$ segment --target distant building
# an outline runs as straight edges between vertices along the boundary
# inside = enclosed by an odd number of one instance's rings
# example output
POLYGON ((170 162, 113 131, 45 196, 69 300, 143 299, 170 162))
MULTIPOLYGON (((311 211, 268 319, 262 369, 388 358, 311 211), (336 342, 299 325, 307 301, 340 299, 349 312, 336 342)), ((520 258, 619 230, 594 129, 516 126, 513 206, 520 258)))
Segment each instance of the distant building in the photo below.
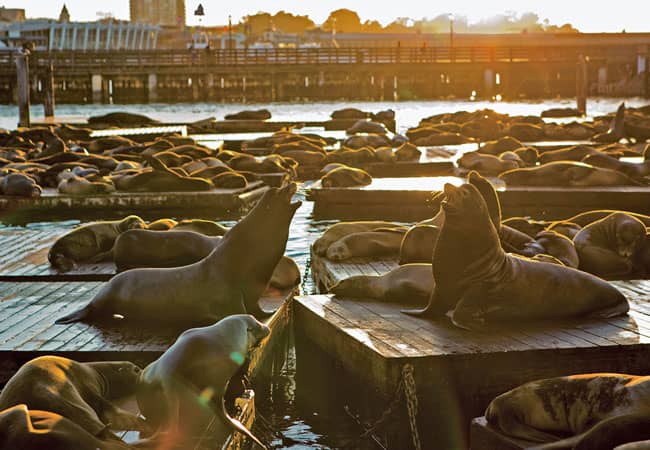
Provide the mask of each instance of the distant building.
POLYGON ((25 11, 24 9, 10 8, 0 7, 0 22, 10 22, 8 23, 17 22, 22 22, 26 20, 25 11))
POLYGON ((136 24, 111 19, 93 22, 60 22, 52 20, 32 20, 7 24, 0 24, 0 48, 16 48, 28 43, 36 50, 74 50, 83 51, 106 50, 151 50, 156 49, 160 27, 156 25, 136 24))
POLYGON ((130 21, 136 23, 145 23, 169 27, 185 27, 185 0, 130 0, 130 21))
POLYGON ((69 22, 70 20, 70 15, 68 11, 67 7, 64 3, 61 11, 59 17, 59 22, 69 22))

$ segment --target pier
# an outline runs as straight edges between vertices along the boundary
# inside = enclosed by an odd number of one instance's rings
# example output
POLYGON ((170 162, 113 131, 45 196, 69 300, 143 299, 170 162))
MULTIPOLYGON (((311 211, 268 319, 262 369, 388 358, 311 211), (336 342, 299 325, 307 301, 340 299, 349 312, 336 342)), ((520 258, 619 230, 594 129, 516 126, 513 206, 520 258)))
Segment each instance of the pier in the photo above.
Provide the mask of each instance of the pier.
MULTIPOLYGON (((636 95, 650 95, 648 75, 650 40, 650 33, 628 33, 596 34, 583 33, 576 35, 497 35, 480 39, 467 35, 454 36, 454 44, 439 42, 423 47, 379 47, 161 50, 117 51, 90 50, 86 51, 56 50, 49 52, 34 52, 29 56, 33 101, 42 102, 46 94, 47 69, 52 65, 57 103, 110 103, 185 101, 260 102, 302 100, 387 100, 430 99, 451 96, 467 98, 474 92, 477 98, 491 98, 498 94, 504 98, 574 96, 577 78, 586 75, 590 94, 620 95, 622 90, 633 90, 636 95), (580 56, 588 59, 584 71, 575 71, 580 56)), ((16 85, 14 54, 6 51, 0 53, 0 103, 12 103, 16 85)))

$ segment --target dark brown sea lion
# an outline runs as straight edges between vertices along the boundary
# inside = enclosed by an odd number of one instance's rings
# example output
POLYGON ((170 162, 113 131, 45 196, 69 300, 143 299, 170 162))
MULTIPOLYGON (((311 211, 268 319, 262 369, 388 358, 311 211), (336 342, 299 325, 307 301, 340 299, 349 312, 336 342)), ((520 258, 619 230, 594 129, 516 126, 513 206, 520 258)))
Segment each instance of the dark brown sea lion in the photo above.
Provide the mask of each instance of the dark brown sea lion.
POLYGON ((650 216, 645 215, 628 211, 612 210, 592 210, 576 215, 559 222, 567 222, 576 224, 583 227, 598 220, 602 219, 614 213, 622 213, 634 217, 644 223, 645 227, 650 227, 650 216))
POLYGON ((46 411, 36 410, 29 410, 25 404, 19 404, 10 408, 0 411, 0 450, 90 450, 126 450, 134 448, 114 438, 104 438, 93 435, 72 421, 58 414, 46 411))
POLYGON ((644 244, 646 235, 646 227, 640 220, 627 214, 618 212, 587 225, 577 233, 573 241, 577 250, 580 260, 580 269, 605 278, 615 278, 630 275, 634 270, 634 258, 644 244))
POLYGON ((394 154, 397 161, 415 162, 419 161, 422 153, 417 146, 407 142, 403 144, 396 149, 394 154))
POLYGON ((316 254, 320 256, 325 256, 330 245, 342 238, 346 236, 355 233, 383 229, 393 228, 406 230, 406 228, 401 225, 392 222, 380 221, 360 221, 356 222, 340 222, 330 226, 325 231, 313 244, 313 249, 316 254))
POLYGON ((427 307, 417 311, 406 311, 412 314, 433 317, 439 316, 454 308, 452 319, 457 326, 472 329, 502 322, 540 320, 568 317, 610 317, 626 313, 629 307, 625 297, 615 288, 606 282, 592 275, 570 268, 530 260, 506 254, 500 245, 497 232, 490 218, 485 201, 476 187, 470 184, 457 187, 446 183, 444 191, 446 198, 443 204, 445 219, 433 255, 433 274, 436 286, 427 307))
MULTIPOLYGON (((580 436, 577 440, 585 439, 584 446, 574 448, 590 449, 611 449, 611 445, 596 447, 586 446, 591 439, 596 440, 604 435, 602 428, 599 432, 594 426, 602 422, 604 427, 616 427, 616 421, 605 423, 604 421, 631 414, 644 414, 647 418, 647 405, 650 400, 649 377, 622 374, 602 373, 578 375, 546 379, 527 383, 497 397, 490 403, 485 414, 489 424, 505 435, 535 442, 548 442, 557 441, 562 437, 580 435, 592 427, 595 432, 592 436, 580 436)), ((572 445, 556 447, 552 444, 539 448, 573 448, 577 444, 576 439, 571 439, 572 445)), ((624 438, 625 434, 619 434, 618 438, 624 438)), ((618 420, 625 422, 629 418, 618 420)))
POLYGON ((233 171, 229 171, 218 174, 210 178, 215 188, 228 189, 237 189, 246 187, 248 184, 246 177, 238 173, 233 171))
POLYGON ((111 402, 134 394, 141 369, 128 361, 79 363, 69 359, 56 356, 42 356, 25 363, 7 383, 0 394, 0 410, 19 404, 26 404, 29 409, 48 411, 59 414, 75 423, 93 435, 102 435, 109 426, 114 430, 146 430, 145 422, 137 416, 119 408, 111 402))
POLYGON ((321 179, 321 185, 326 188, 335 187, 344 187, 365 186, 371 184, 372 178, 365 170, 348 167, 340 167, 326 173, 321 179))
POLYGON ((401 243, 406 230, 393 228, 391 229, 380 229, 372 231, 361 232, 350 234, 336 241, 329 246, 326 254, 327 258, 333 261, 341 261, 356 257, 370 258, 379 257, 395 256, 399 255, 401 243))
POLYGON ((119 111, 97 116, 92 116, 88 118, 88 124, 95 125, 125 126, 138 126, 154 124, 159 122, 144 115, 119 111))
POLYGON ((548 231, 553 231, 567 237, 572 240, 573 240, 575 236, 582 228, 580 225, 570 222, 566 222, 562 221, 563 222, 555 222, 550 225, 545 229, 548 231))
POLYGON ((505 181, 507 185, 536 186, 635 186, 641 184, 624 174, 613 170, 596 167, 579 162, 560 161, 550 163, 535 167, 514 169, 500 174, 499 178, 505 181))
POLYGON ((623 173, 632 178, 642 178, 650 175, 650 161, 646 161, 639 163, 637 163, 622 161, 612 156, 604 154, 591 154, 582 159, 584 163, 603 168, 614 170, 623 173))
POLYGON ((601 153, 592 146, 584 145, 575 145, 577 146, 572 146, 555 150, 548 151, 543 153, 539 156, 539 162, 542 164, 558 161, 581 161, 586 157, 593 154, 599 154, 601 153))
POLYGON ((56 323, 70 323, 82 320, 96 320, 120 315, 130 320, 169 323, 196 324, 213 323, 231 314, 250 313, 260 316, 265 314, 257 302, 267 286, 275 268, 285 251, 290 221, 301 202, 290 203, 297 188, 293 183, 283 188, 270 188, 252 210, 227 233, 213 252, 197 263, 177 268, 135 269, 120 273, 105 284, 89 304, 80 310, 58 319, 56 323))
POLYGON ((575 268, 579 268, 579 257, 576 249, 571 239, 556 232, 552 231, 542 231, 537 235, 532 243, 525 245, 524 249, 520 253, 521 255, 532 257, 538 254, 546 254, 555 257, 565 266, 575 268))
POLYGON ((261 109, 259 110, 246 110, 235 113, 225 115, 225 120, 269 120, 272 116, 270 111, 266 109, 261 109))
POLYGON ((97 222, 81 226, 64 235, 56 240, 48 253, 48 260, 52 266, 61 271, 69 271, 78 263, 97 262, 110 259, 112 249, 116 239, 121 233, 131 229, 146 229, 146 224, 140 217, 132 215, 118 221, 107 221, 97 222))
POLYGON ((433 273, 430 263, 402 265, 383 275, 377 276, 362 275, 350 277, 340 281, 330 289, 331 293, 343 298, 367 298, 390 302, 395 302, 403 304, 426 304, 434 287, 433 273))
POLYGON ((0 178, 0 193, 3 195, 25 197, 40 197, 42 190, 33 177, 22 173, 10 173, 0 178))
POLYGON ((225 409, 224 400, 227 385, 249 356, 252 349, 271 333, 269 328, 249 315, 235 315, 226 318, 211 326, 186 330, 161 357, 145 368, 138 381, 137 398, 142 414, 159 431, 150 438, 153 443, 160 441, 170 448, 177 448, 191 438, 203 433, 209 423, 217 441, 223 442, 232 431, 242 433, 262 448, 267 449, 258 439, 237 420, 230 417, 225 409))

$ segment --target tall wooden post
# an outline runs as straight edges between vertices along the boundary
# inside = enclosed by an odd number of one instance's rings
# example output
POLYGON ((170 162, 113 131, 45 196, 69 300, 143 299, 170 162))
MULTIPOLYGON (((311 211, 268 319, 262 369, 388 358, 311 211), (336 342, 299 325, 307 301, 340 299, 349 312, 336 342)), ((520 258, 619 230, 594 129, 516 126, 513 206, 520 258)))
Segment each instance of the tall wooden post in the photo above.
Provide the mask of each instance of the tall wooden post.
POLYGON ((44 100, 43 104, 44 108, 44 117, 54 117, 55 113, 55 102, 54 79, 54 75, 53 64, 50 59, 46 74, 44 88, 44 100))
POLYGON ((21 50, 16 53, 15 60, 17 72, 17 99, 19 110, 19 116, 18 127, 30 127, 30 97, 29 74, 29 70, 28 66, 29 60, 29 50, 21 50))
POLYGON ((579 55, 576 70, 576 93, 577 109, 581 114, 586 115, 587 105, 588 85, 587 62, 587 58, 583 55, 579 55))

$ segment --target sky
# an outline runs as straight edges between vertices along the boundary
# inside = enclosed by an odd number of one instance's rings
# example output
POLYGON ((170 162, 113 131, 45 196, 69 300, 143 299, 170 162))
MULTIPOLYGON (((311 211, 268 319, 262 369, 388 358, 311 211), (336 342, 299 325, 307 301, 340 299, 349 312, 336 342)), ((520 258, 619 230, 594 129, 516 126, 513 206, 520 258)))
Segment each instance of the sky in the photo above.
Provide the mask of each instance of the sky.
MULTIPOLYGON (((467 16, 472 23, 484 18, 509 11, 520 13, 531 11, 538 14, 542 20, 548 18, 550 23, 560 25, 569 22, 583 32, 612 32, 624 30, 631 32, 650 32, 648 0, 487 0, 456 0, 450 1, 408 0, 391 1, 385 0, 334 0, 322 1, 294 0, 239 0, 232 2, 221 0, 186 0, 187 25, 195 25, 199 21, 192 14, 198 4, 202 2, 206 14, 200 22, 204 25, 215 25, 226 24, 231 14, 234 24, 246 15, 262 11, 274 13, 283 10, 297 14, 307 14, 318 24, 323 22, 332 10, 346 8, 357 11, 363 22, 368 19, 378 20, 384 25, 399 17, 407 17, 418 19, 425 17, 432 18, 441 14, 453 13, 467 16)), ((72 20, 87 21, 97 20, 99 13, 110 12, 115 18, 129 19, 128 0, 65 0, 72 20)), ((24 8, 28 17, 57 17, 64 2, 60 0, 0 0, 0 6, 24 8)))

